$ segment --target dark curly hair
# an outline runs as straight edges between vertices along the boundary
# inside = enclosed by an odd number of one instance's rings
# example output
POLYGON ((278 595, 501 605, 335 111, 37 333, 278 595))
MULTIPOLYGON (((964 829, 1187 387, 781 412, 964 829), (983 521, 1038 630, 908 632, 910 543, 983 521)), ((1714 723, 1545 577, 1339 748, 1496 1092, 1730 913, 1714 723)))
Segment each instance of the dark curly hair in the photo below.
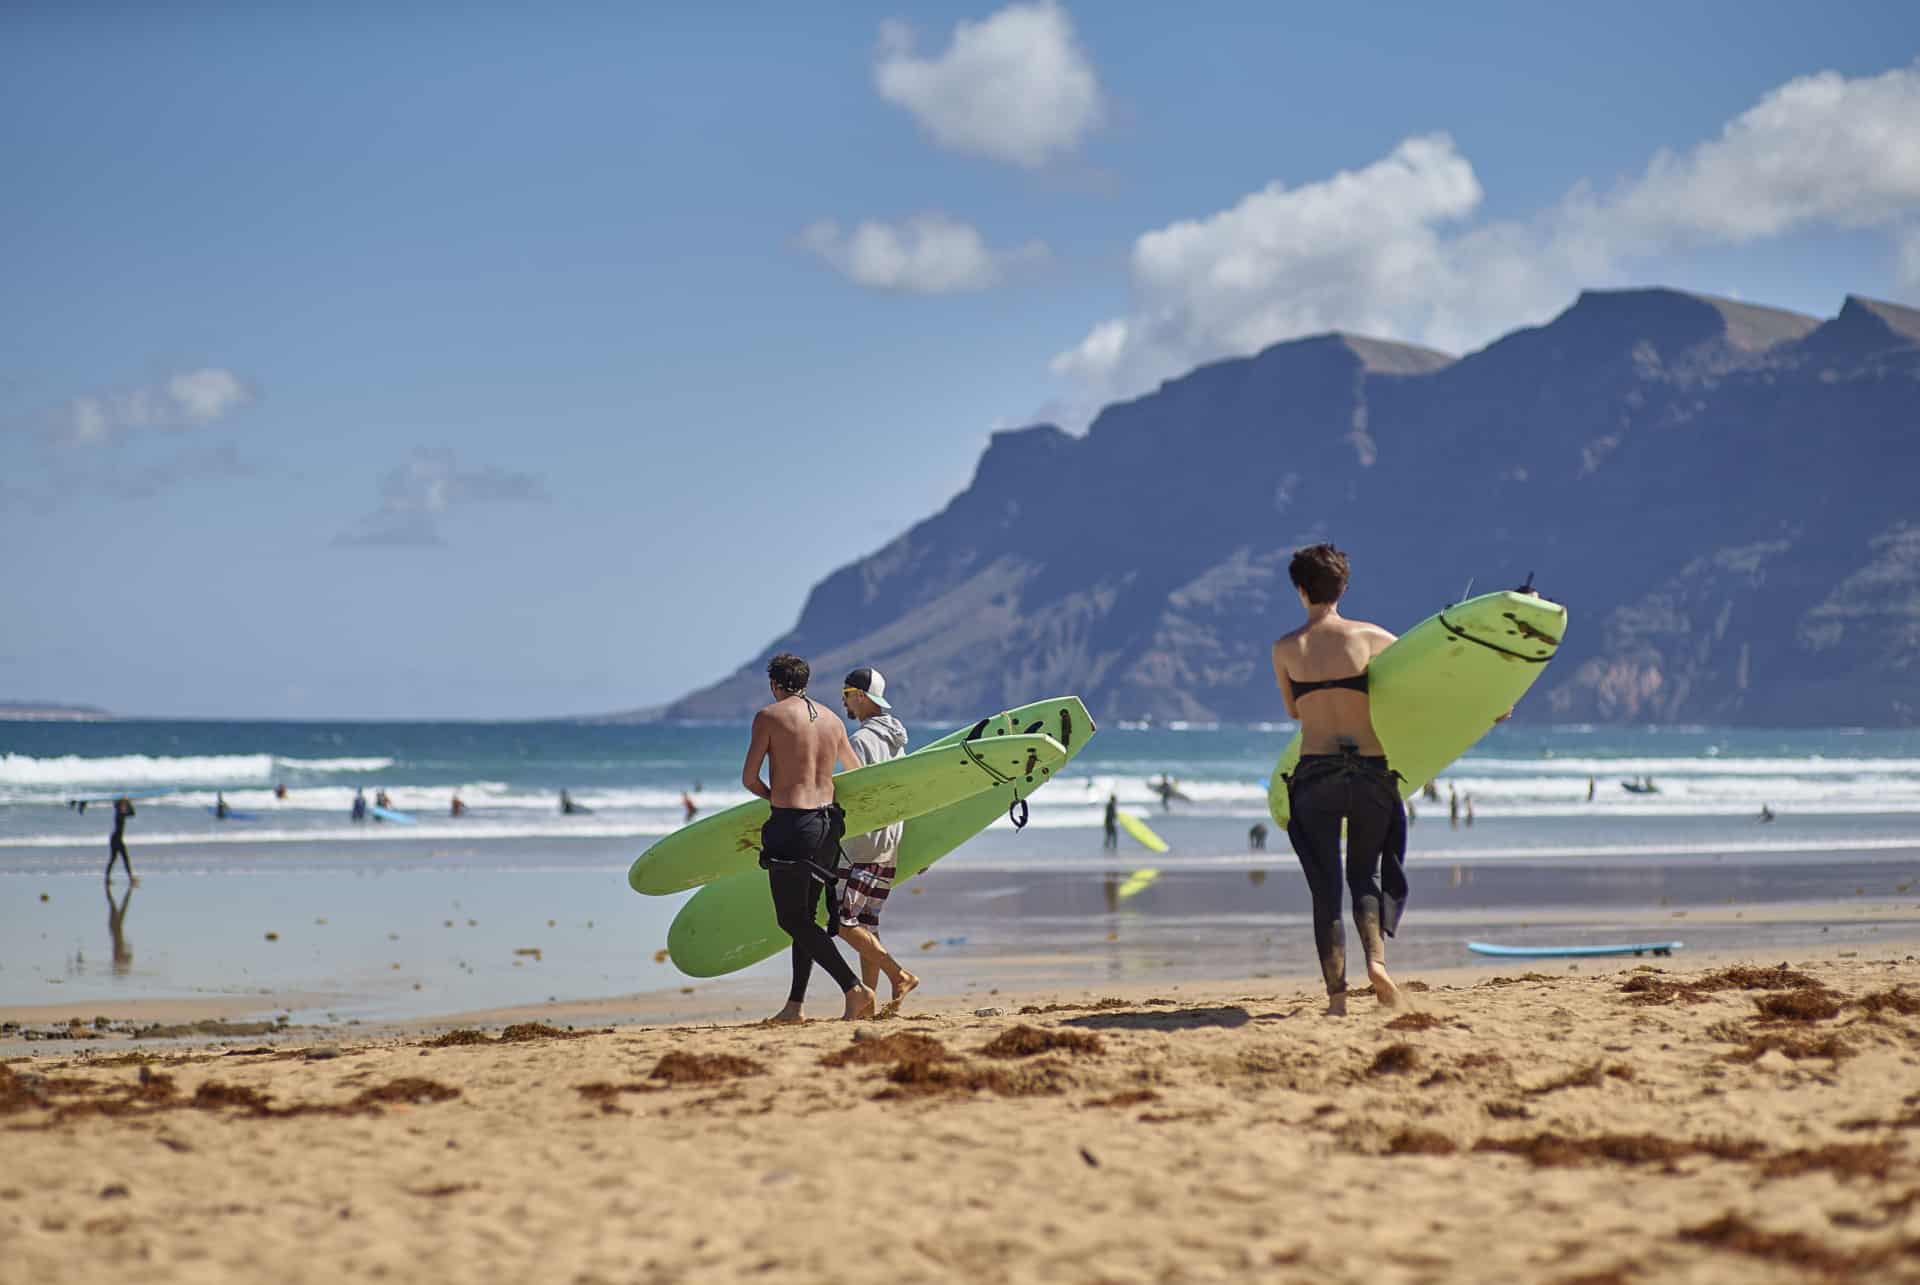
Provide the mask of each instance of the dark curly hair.
POLYGON ((1289 567, 1290 579, 1294 585, 1305 592, 1310 603, 1317 605, 1337 602, 1346 590, 1350 577, 1350 565, 1346 554, 1330 544, 1320 543, 1300 549, 1294 554, 1289 567))
POLYGON ((810 667, 807 661, 800 657, 789 653, 779 653, 768 662, 767 675, 774 685, 787 693, 800 693, 806 689, 810 680, 810 667))

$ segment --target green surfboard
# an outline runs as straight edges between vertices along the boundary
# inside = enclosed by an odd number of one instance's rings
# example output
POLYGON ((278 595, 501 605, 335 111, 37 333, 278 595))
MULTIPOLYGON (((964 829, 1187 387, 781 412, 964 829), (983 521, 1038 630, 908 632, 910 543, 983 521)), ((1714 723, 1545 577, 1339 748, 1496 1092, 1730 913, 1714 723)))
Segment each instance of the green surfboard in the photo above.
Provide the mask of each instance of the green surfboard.
MULTIPOLYGON (((682 907, 668 931, 668 949, 674 964, 691 977, 713 977, 740 970, 786 949, 791 942, 776 923, 765 873, 756 869, 708 883, 682 907)), ((896 888, 1005 815, 1016 794, 1025 800, 1037 786, 1019 782, 991 789, 907 822, 897 858, 896 888)), ((949 752, 968 737, 987 742, 1044 731, 1060 743, 1071 761, 1095 734, 1096 726, 1078 697, 1067 696, 1018 707, 962 728, 894 762, 903 763, 924 755, 949 752)))
MULTIPOLYGON (((1448 607, 1413 627, 1372 660, 1368 670, 1371 719, 1391 767, 1403 776, 1402 795, 1409 797, 1474 745, 1528 690, 1557 652, 1567 624, 1566 607, 1531 594, 1503 591, 1478 596, 1448 607)), ((1274 820, 1284 829, 1291 813, 1284 774, 1291 772, 1299 757, 1301 737, 1296 733, 1281 755, 1269 782, 1269 807, 1274 820)))
MULTIPOLYGON (((1069 755, 1053 736, 1037 733, 984 738, 938 748, 838 774, 834 779, 836 801, 845 810, 848 834, 863 833, 931 812, 984 792, 997 792, 1004 801, 1015 789, 1024 792, 1049 779, 1069 755)), ((768 801, 757 799, 693 823, 655 843, 630 866, 629 883, 635 892, 664 896, 748 870, 756 873, 761 828, 771 814, 768 801)))
POLYGON ((1123 810, 1116 812, 1116 823, 1135 840, 1150 851, 1157 853, 1169 852, 1169 845, 1162 839, 1140 818, 1129 812, 1123 810))

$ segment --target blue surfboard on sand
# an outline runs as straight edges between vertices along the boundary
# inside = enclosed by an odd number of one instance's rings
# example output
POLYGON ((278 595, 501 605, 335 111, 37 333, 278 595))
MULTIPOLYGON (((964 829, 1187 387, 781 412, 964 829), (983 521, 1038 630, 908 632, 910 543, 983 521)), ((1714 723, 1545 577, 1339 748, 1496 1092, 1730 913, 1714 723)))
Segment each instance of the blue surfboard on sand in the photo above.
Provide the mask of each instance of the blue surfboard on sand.
POLYGON ((1466 944, 1469 950, 1482 955, 1507 958, 1593 957, 1653 954, 1657 956, 1666 956, 1683 947, 1683 942, 1675 941, 1579 946, 1507 946, 1469 940, 1466 944))

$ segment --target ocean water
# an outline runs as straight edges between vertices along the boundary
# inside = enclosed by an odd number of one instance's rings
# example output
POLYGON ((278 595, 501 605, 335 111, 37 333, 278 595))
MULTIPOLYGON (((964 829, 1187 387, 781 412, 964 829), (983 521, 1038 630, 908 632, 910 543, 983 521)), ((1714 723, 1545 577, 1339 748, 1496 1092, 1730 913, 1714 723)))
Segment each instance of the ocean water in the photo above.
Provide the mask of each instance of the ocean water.
MULTIPOLYGON (((709 725, 457 724, 132 722, 0 724, 0 869, 84 867, 103 854, 111 813, 97 804, 80 813, 65 802, 127 790, 174 788, 167 797, 141 800, 127 836, 134 850, 183 849, 209 870, 333 844, 350 845, 364 863, 426 843, 501 841, 528 863, 576 866, 582 840, 622 841, 632 853, 683 823, 682 792, 707 811, 747 800, 738 780, 745 728, 709 725), (417 825, 353 824, 348 818, 355 789, 384 790, 417 825), (220 822, 205 812, 218 795, 256 820, 220 822), (591 814, 562 816, 557 801, 562 787, 591 814), (455 792, 469 808, 462 819, 448 815, 455 792)), ((1485 857, 1651 853, 1738 843, 1748 849, 1813 844, 1829 850, 1869 850, 1920 835, 1920 731, 1560 727, 1498 726, 1441 780, 1442 802, 1417 801, 1416 850, 1485 857), (1475 824, 1442 833, 1448 793, 1472 798, 1475 824), (1620 782, 1652 776, 1657 795, 1631 795, 1620 782), (1763 804, 1779 819, 1757 830, 1763 804)), ((1035 798, 1031 826, 1019 843, 991 843, 996 856, 1075 860, 1096 840, 1109 792, 1175 839, 1176 859, 1229 856, 1245 848, 1245 830, 1265 815, 1265 778, 1292 728, 1273 724, 1248 727, 1104 727, 1068 772, 1035 798), (1188 798, 1163 811, 1148 782, 1165 772, 1188 798)), ((922 744, 951 729, 910 726, 922 744)))
MULTIPOLYGON (((740 802, 744 726, 126 721, 102 723, 0 723, 0 1004, 168 995, 305 994, 298 1011, 394 1017, 662 990, 686 982, 655 957, 681 898, 640 898, 625 889, 624 869, 652 840, 684 823, 683 791, 706 812, 740 802), (126 835, 142 885, 121 909, 100 890, 112 810, 67 802, 149 788, 177 792, 139 801, 126 835), (354 789, 385 790, 414 825, 350 821, 354 789), (206 812, 217 796, 257 819, 220 821, 206 812), (592 813, 562 816, 561 788, 592 813), (447 810, 456 791, 470 810, 457 820, 447 810)), ((1559 938, 1617 940, 1626 915, 1663 906, 1909 895, 1920 845, 1920 732, 1500 725, 1440 780, 1440 803, 1417 800, 1411 850, 1416 896, 1399 957, 1453 963, 1462 939, 1531 906, 1559 938), (1448 794, 1472 800, 1473 823, 1449 823, 1448 794), (1633 795, 1620 782, 1648 776, 1660 793, 1633 795)), ((929 946, 936 972, 983 985, 1043 946, 1056 978, 1120 977, 1158 968, 1196 977, 1313 969, 1304 895, 1283 833, 1250 852, 1248 828, 1265 818, 1265 779, 1292 728, 1270 726, 1104 726, 1068 772, 1035 796, 1025 830, 998 823, 890 904, 887 931, 929 946), (1101 851, 1101 816, 1111 792, 1173 845, 1168 855, 1101 851), (1145 894, 1116 903, 1112 875, 1149 863, 1163 875, 1145 894), (1172 775, 1187 798, 1164 809, 1148 781, 1172 775)), ((1788 944, 1829 930, 1828 923, 1716 928, 1724 939, 1788 944)), ((781 989, 776 961, 741 976, 750 987, 781 989)), ((908 722, 918 744, 951 730, 908 722)))

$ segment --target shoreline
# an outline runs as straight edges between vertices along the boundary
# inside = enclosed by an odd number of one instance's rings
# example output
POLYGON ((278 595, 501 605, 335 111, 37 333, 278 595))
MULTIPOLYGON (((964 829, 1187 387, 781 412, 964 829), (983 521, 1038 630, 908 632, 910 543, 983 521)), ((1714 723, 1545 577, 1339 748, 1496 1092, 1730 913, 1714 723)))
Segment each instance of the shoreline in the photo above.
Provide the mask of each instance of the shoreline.
MULTIPOLYGON (((295 1043, 316 1038, 414 1038, 466 1027, 491 1028, 523 1023, 653 1028, 741 1029, 753 1027, 778 1007, 784 992, 784 959, 778 976, 734 976, 623 994, 451 1009, 401 1018, 351 1019, 322 1023, 275 1020, 284 1014, 314 1007, 332 997, 297 993, 262 996, 155 998, 74 1003, 0 1004, 0 1025, 20 1028, 0 1033, 0 1058, 144 1046, 156 1039, 172 1045, 219 1044, 233 1038, 295 1043), (146 1038, 133 1033, 138 1027, 197 1025, 205 1030, 146 1038), (67 1039, 60 1032, 76 1026, 87 1033, 67 1039)), ((1815 946, 1690 949, 1667 956, 1483 958, 1466 954, 1456 963, 1411 968, 1388 960, 1397 980, 1435 987, 1468 988, 1494 977, 1522 973, 1600 976, 1645 966, 1667 971, 1709 969, 1749 963, 1838 964, 1847 960, 1920 958, 1920 904, 1904 913, 1888 907, 1855 906, 1857 922, 1900 929, 1881 940, 1842 939, 1815 946)), ((1252 993, 1318 996, 1322 985, 1310 955, 1294 970, 1236 976, 1123 978, 1091 983, 1043 971, 1073 961, 1038 954, 1001 959, 1003 969, 1038 965, 1042 972, 1002 984, 956 984, 933 964, 921 963, 922 983, 902 1018, 926 1015, 958 1017, 990 1007, 1016 1012, 1020 1007, 1175 994, 1192 1001, 1252 993)), ((834 1022, 839 1000, 824 977, 815 977, 809 995, 808 1025, 834 1022)), ((1779 909, 1774 918, 1784 921, 1796 913, 1845 903, 1816 903, 1779 909)), ((1581 922, 1570 915, 1530 914, 1527 923, 1581 922)), ((1350 984, 1364 986, 1364 969, 1350 962, 1350 984)), ((1672 919, 1649 911, 1635 922, 1672 923, 1672 919)), ((1717 915, 1725 923, 1746 912, 1728 909, 1717 915)))

